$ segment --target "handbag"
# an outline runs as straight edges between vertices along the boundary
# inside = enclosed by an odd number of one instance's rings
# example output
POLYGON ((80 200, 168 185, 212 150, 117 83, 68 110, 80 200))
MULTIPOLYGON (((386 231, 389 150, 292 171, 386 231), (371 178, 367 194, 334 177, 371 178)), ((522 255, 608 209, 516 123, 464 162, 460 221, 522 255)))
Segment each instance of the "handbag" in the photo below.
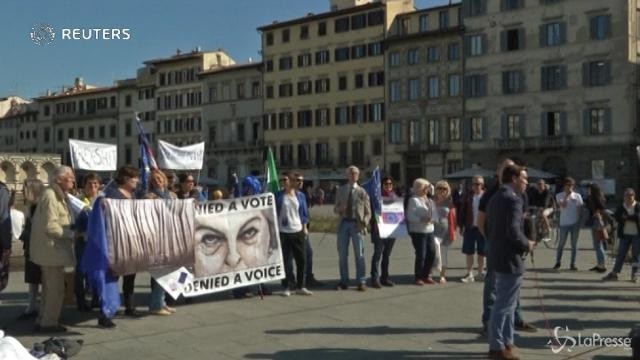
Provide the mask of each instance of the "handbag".
POLYGON ((600 214, 598 214, 594 216, 594 224, 596 239, 600 241, 607 241, 609 238, 609 233, 606 226, 605 225, 603 218, 600 214))

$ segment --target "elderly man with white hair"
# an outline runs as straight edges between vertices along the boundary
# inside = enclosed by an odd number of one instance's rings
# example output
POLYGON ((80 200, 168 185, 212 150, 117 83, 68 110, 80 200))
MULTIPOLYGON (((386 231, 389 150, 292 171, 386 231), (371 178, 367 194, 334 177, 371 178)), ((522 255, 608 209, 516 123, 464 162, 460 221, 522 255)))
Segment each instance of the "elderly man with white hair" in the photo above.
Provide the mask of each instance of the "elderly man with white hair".
POLYGON ((36 325, 36 330, 51 332, 63 332, 67 329, 59 324, 59 319, 63 304, 64 294, 64 267, 74 267, 73 240, 74 232, 71 228, 72 219, 67 204, 67 194, 75 187, 75 176, 73 170, 67 166, 61 166, 56 169, 52 183, 45 190, 40 197, 33 218, 30 246, 31 260, 42 267, 42 296, 41 310, 36 325))
POLYGON ((366 291, 366 281, 364 251, 364 241, 363 237, 366 233, 371 216, 371 209, 369 197, 367 193, 358 183, 360 171, 356 166, 350 166, 346 169, 347 183, 339 188, 336 195, 336 200, 334 212, 339 215, 339 221, 337 237, 337 246, 339 261, 340 282, 335 289, 340 290, 347 290, 349 281, 348 250, 350 240, 353 242, 354 254, 356 262, 356 277, 359 291, 366 291))

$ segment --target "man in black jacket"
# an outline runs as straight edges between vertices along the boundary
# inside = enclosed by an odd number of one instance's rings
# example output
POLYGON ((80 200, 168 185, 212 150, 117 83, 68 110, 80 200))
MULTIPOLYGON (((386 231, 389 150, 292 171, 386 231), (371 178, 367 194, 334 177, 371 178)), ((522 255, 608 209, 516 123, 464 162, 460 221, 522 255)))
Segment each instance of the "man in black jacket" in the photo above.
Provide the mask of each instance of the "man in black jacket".
POLYGON ((524 229, 523 201, 522 196, 527 186, 527 173, 525 169, 516 165, 509 165, 504 168, 501 179, 503 184, 490 201, 487 209, 488 217, 488 225, 491 230, 491 240, 490 255, 493 262, 496 280, 496 297, 491 314, 489 326, 489 358, 494 359, 519 359, 513 352, 514 312, 518 298, 524 271, 523 254, 533 249, 534 243, 525 236, 524 229))

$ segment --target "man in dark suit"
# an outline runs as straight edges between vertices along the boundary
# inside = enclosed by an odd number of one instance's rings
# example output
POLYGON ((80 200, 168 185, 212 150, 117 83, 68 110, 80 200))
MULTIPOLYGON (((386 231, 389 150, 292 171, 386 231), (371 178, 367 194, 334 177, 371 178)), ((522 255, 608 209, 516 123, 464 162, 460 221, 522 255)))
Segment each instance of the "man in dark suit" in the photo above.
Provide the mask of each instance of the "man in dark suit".
POLYGON ((527 173, 525 168, 515 165, 509 165, 504 168, 501 179, 502 185, 490 201, 487 210, 488 225, 491 230, 491 240, 490 255, 494 267, 496 282, 496 297, 491 314, 489 326, 489 358, 494 359, 520 359, 513 353, 514 313, 517 302, 524 272, 523 254, 532 250, 534 243, 525 236, 524 229, 523 201, 522 194, 526 191, 527 183, 527 173))

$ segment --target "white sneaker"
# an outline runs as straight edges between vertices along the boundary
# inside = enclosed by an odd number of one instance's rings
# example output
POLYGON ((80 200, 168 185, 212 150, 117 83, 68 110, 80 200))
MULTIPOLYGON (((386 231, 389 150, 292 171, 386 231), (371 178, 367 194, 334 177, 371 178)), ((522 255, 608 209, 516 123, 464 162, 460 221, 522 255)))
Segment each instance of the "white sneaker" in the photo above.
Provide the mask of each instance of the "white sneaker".
POLYGON ((474 274, 470 273, 469 274, 460 280, 464 283, 470 283, 475 282, 474 274))
POLYGON ((291 291, 288 289, 287 289, 283 291, 282 295, 283 297, 287 297, 291 296, 291 291))
POLYGON ((312 292, 305 288, 301 288, 296 291, 297 296, 298 295, 303 295, 308 296, 313 295, 313 292, 312 292))

